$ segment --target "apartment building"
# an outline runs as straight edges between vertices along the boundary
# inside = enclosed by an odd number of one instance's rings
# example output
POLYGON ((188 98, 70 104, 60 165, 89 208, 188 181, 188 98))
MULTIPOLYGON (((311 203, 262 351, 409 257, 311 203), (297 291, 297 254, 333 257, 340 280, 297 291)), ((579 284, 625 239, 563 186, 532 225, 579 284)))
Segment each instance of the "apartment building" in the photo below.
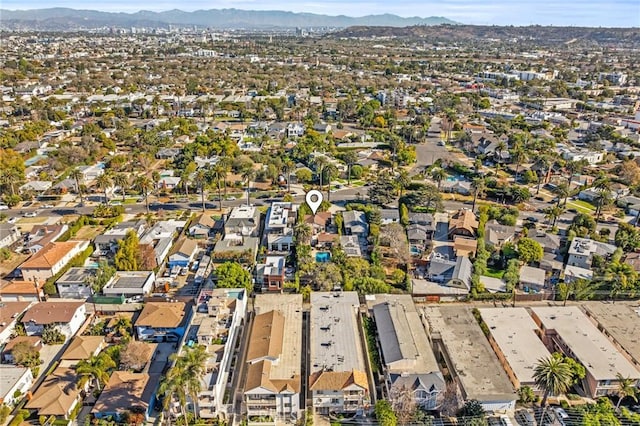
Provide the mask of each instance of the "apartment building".
POLYGON ((362 338, 358 321, 359 298, 356 292, 313 292, 311 296, 310 331, 310 367, 309 388, 312 396, 313 406, 316 412, 325 415, 332 413, 353 413, 370 404, 370 390, 362 338))
POLYGON ((302 344, 302 296, 298 294, 262 294, 256 296, 254 304, 255 313, 246 354, 247 367, 244 391, 248 424, 275 425, 296 423, 300 417, 301 379, 301 357, 303 349, 302 344))

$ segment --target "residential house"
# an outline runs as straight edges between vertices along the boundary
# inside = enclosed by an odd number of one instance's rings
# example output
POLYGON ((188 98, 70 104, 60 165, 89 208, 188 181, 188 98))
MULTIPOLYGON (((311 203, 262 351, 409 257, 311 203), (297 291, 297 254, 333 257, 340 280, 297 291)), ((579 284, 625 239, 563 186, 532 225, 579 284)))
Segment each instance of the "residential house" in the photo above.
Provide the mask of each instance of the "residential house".
POLYGON ((534 290, 537 292, 543 291, 545 286, 545 271, 539 268, 533 267, 526 265, 520 266, 519 275, 519 284, 521 288, 527 290, 527 291, 534 290))
POLYGON ((179 176, 168 175, 162 176, 162 174, 156 185, 157 189, 162 190, 172 190, 176 188, 180 185, 181 181, 181 177, 179 176))
POLYGON ((449 236, 452 237, 456 235, 471 237, 475 237, 479 225, 475 215, 471 210, 465 209, 459 209, 451 218, 449 225, 449 236))
POLYGON ((136 334, 139 340, 160 342, 180 339, 183 335, 190 316, 185 310, 186 306, 184 302, 147 302, 135 323, 136 334))
POLYGON ((48 301, 38 303, 30 307, 25 313, 21 321, 28 336, 41 335, 45 327, 51 327, 56 329, 64 335, 68 339, 75 335, 75 334, 86 319, 86 311, 84 302, 68 302, 48 301))
POLYGON ((21 301, 36 302, 45 299, 43 288, 46 282, 37 280, 35 281, 26 281, 20 280, 6 281, 0 280, 0 301, 5 302, 14 302, 21 301))
POLYGON ((170 269, 176 266, 187 267, 193 260, 196 253, 198 249, 198 245, 197 241, 184 237, 177 241, 172 252, 168 258, 168 265, 170 269))
POLYGON ((140 244, 145 244, 152 247, 155 255, 155 260, 157 265, 161 265, 168 256, 173 245, 174 237, 183 229, 186 224, 186 221, 173 220, 158 221, 154 226, 146 230, 140 238, 140 244))
POLYGON ((31 302, 25 301, 16 301, 14 302, 2 302, 0 310, 0 345, 9 341, 15 329, 18 319, 27 309, 31 304, 31 302))
POLYGON ((561 239, 558 235, 553 234, 532 228, 528 232, 528 237, 539 243, 543 248, 543 257, 539 263, 540 264, 540 268, 557 277, 561 272, 563 268, 563 255, 560 251, 561 239))
POLYGON ((64 367, 73 367, 83 360, 87 360, 101 352, 107 345, 107 344, 103 336, 88 336, 78 335, 72 339, 69 345, 60 358, 60 365, 64 367))
POLYGON ((435 282, 443 283, 447 286, 466 290, 470 290, 471 286, 472 264, 468 257, 460 256, 455 260, 450 260, 435 252, 429 263, 427 271, 427 278, 435 282))
POLYGON ((246 206, 234 207, 226 219, 224 227, 225 237, 228 235, 238 235, 246 237, 258 237, 260 229, 260 212, 256 207, 246 206))
POLYGON ((17 226, 13 224, 0 224, 0 248, 4 248, 9 247, 15 243, 20 239, 21 234, 17 226))
POLYGON ((189 230, 189 235, 195 238, 207 238, 211 233, 215 225, 215 221, 209 214, 205 213, 201 213, 192 221, 189 230))
POLYGON ((71 414, 82 398, 82 389, 77 386, 78 381, 78 377, 74 369, 62 367, 57 367, 52 373, 48 375, 37 389, 24 407, 29 410, 36 410, 38 416, 54 416, 70 420, 71 414))
POLYGON ((114 371, 95 404, 91 412, 95 418, 100 419, 111 418, 118 422, 123 421, 129 413, 140 413, 144 414, 145 421, 150 416, 155 404, 155 395, 161 378, 159 374, 140 373, 125 371, 114 371))
POLYGON ((617 248, 613 245, 596 241, 586 238, 575 237, 571 242, 568 252, 569 258, 568 256, 567 265, 590 269, 594 255, 605 257, 610 256, 615 250, 617 248))
POLYGON ((59 272, 76 256, 82 253, 88 247, 89 241, 67 241, 65 242, 53 242, 49 243, 42 249, 28 259, 19 266, 23 279, 29 281, 39 281, 43 282, 54 276, 59 272))
POLYGON ((301 123, 289 123, 286 128, 287 137, 292 138, 300 137, 304 135, 305 131, 304 125, 301 123))
POLYGON ((86 300, 93 294, 92 284, 95 279, 97 271, 97 268, 93 267, 72 267, 59 278, 55 284, 61 298, 81 299, 86 300))
POLYGON ((465 257, 474 257, 476 253, 477 249, 477 240, 475 239, 458 236, 453 237, 454 242, 453 249, 456 257, 464 256, 465 257))
POLYGON ((384 385, 387 394, 392 401, 399 399, 408 391, 418 407, 427 410, 433 410, 438 408, 446 385, 444 378, 439 369, 438 363, 430 345, 430 340, 426 333, 419 313, 410 295, 376 295, 368 303, 376 325, 377 340, 381 349, 383 363, 384 385))
POLYGON ((219 416, 228 414, 226 410, 227 406, 224 399, 228 386, 234 379, 234 374, 239 373, 240 368, 234 368, 234 359, 235 349, 242 334, 247 308, 247 296, 246 291, 239 289, 216 289, 207 291, 208 302, 206 302, 207 312, 206 317, 202 319, 197 334, 197 340, 198 344, 207 346, 207 351, 210 355, 205 364, 206 372, 202 382, 202 389, 198 396, 198 406, 200 418, 215 418, 219 416))
POLYGON ((392 223, 398 223, 399 221, 399 211, 396 209, 380 209, 381 225, 386 225, 392 223))
POLYGON ((102 290, 103 294, 107 296, 123 296, 127 297, 138 296, 144 296, 152 292, 156 276, 153 271, 117 271, 114 275, 104 286, 102 290))
POLYGON ((625 256, 624 263, 630 265, 636 272, 640 272, 640 253, 634 252, 630 253, 629 253, 625 256))
MULTIPOLYGON (((344 236, 339 236, 340 246, 344 252, 347 257, 357 257, 362 258, 366 253, 366 251, 363 255, 363 248, 360 243, 360 239, 354 235, 348 235, 344 236)), ((322 234, 318 237, 325 235, 330 235, 328 234, 322 234)))
POLYGON ((267 255, 263 262, 257 264, 254 270, 255 282, 257 288, 264 292, 277 291, 282 291, 285 279, 285 268, 286 256, 279 256, 267 255))
POLYGON ((16 366, 0 365, 0 402, 4 405, 12 407, 20 401, 24 395, 27 395, 33 383, 34 378, 30 368, 16 366))
POLYGON ((43 346, 41 337, 37 336, 17 336, 12 339, 8 341, 2 350, 2 362, 5 363, 15 364, 15 359, 13 355, 13 349, 16 345, 24 343, 28 344, 32 348, 39 352, 40 352, 43 346))
POLYGON ((255 315, 252 325, 245 358, 247 363, 244 396, 248 424, 272 425, 297 422, 300 418, 300 394, 302 390, 301 375, 302 338, 302 297, 298 294, 280 294, 276 295, 257 295, 254 302, 255 315))
POLYGON ((146 228, 146 223, 143 219, 138 221, 127 221, 119 223, 112 228, 99 235, 94 238, 95 251, 99 254, 105 255, 116 252, 118 248, 118 242, 126 237, 127 232, 130 230, 134 231, 139 238, 141 236, 146 228))
POLYGON ((289 253, 294 245, 293 240, 293 227, 295 223, 297 214, 297 205, 287 202, 273 202, 269 208, 266 215, 263 236, 263 243, 269 253, 289 253))
POLYGON ((45 247, 48 243, 56 241, 59 238, 68 230, 68 225, 64 224, 60 225, 37 225, 32 228, 30 232, 28 232, 25 239, 24 248, 33 254, 37 253, 40 250, 45 247))
POLYGON ((564 281, 567 285, 579 279, 588 280, 592 280, 594 273, 591 269, 583 268, 578 266, 566 265, 564 269, 564 281))
POLYGON ((310 331, 310 368, 309 387, 315 412, 325 415, 340 413, 354 413, 368 405, 370 401, 369 383, 365 359, 366 352, 359 337, 359 323, 358 314, 360 303, 356 292, 315 292, 311 294, 310 331))
POLYGON ((345 232, 345 235, 355 235, 366 238, 368 235, 369 228, 365 213, 361 211, 355 210, 343 212, 343 224, 345 232))
POLYGON ((485 244, 492 246, 498 249, 502 247, 506 242, 512 242, 515 236, 515 227, 513 226, 499 224, 495 219, 487 222, 485 226, 485 244))
POLYGON ((172 161, 176 159, 181 153, 182 152, 182 148, 163 148, 158 151, 155 155, 156 159, 170 160, 172 161))
POLYGON ((50 181, 44 181, 34 180, 24 184, 20 186, 20 192, 22 193, 29 192, 33 192, 38 194, 42 194, 51 188, 53 183, 50 181))
POLYGON ((80 166, 76 167, 82 175, 80 179, 81 183, 87 184, 95 180, 100 176, 104 174, 105 170, 105 163, 99 162, 93 165, 80 166))
POLYGON ((413 254, 421 254, 428 248, 431 243, 435 229, 435 225, 433 215, 425 213, 410 213, 409 218, 409 223, 406 229, 411 252, 413 254))

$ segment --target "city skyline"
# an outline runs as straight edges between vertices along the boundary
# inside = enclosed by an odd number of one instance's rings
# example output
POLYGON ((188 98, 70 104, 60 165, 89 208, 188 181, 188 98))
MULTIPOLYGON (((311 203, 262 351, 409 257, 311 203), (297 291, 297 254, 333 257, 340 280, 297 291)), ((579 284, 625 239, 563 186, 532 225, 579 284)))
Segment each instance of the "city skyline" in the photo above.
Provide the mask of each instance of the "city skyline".
POLYGON ((640 27, 640 3, 633 0, 615 0, 606 2, 589 0, 582 2, 568 0, 557 2, 546 0, 539 2, 501 0, 482 4, 466 0, 452 0, 425 2, 414 0, 397 1, 393 3, 367 0, 354 0, 345 3, 337 0, 297 2, 293 3, 276 0, 257 1, 253 0, 223 0, 214 2, 198 0, 191 0, 187 2, 138 0, 137 2, 128 2, 117 0, 87 7, 86 3, 78 0, 59 1, 32 0, 28 1, 12 0, 3 0, 2 8, 13 10, 21 10, 60 7, 116 12, 134 13, 141 10, 146 10, 158 12, 176 9, 187 11, 234 8, 244 10, 279 10, 300 13, 311 13, 329 15, 363 16, 389 13, 404 17, 422 16, 420 17, 442 16, 464 24, 483 25, 546 25, 569 26, 610 27, 640 27))

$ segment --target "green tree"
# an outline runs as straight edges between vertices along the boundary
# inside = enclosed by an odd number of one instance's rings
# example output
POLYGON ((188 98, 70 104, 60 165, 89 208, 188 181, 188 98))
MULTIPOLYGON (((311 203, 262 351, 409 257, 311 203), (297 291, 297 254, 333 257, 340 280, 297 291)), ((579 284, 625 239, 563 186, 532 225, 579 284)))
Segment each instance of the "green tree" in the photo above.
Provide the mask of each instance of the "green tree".
POLYGON ((83 387, 88 382, 93 382, 99 392, 107 382, 110 376, 110 374, 116 367, 116 362, 105 352, 93 356, 87 360, 81 360, 76 367, 76 372, 79 377, 79 387, 83 387))
POLYGON ((134 182, 134 187, 143 194, 145 200, 146 212, 149 215, 149 204, 148 199, 149 195, 153 190, 155 186, 153 181, 146 175, 139 175, 134 182))
POLYGON ((80 203, 84 205, 83 192, 83 185, 81 184, 81 180, 82 180, 84 175, 83 174, 78 168, 75 168, 71 171, 70 176, 73 180, 74 178, 76 188, 75 188, 80 198, 80 203))
POLYGON ((27 342, 23 341, 16 344, 13 348, 11 353, 13 357, 16 364, 24 367, 29 368, 33 371, 37 369, 41 364, 40 354, 37 349, 27 342))
POLYGON ((108 189, 112 187, 113 183, 111 177, 106 173, 101 174, 96 180, 96 186, 97 188, 102 190, 104 194, 104 204, 108 204, 109 202, 108 196, 107 193, 108 189))
POLYGON ((393 179, 386 174, 381 174, 375 182, 369 187, 368 192, 369 198, 371 203, 379 205, 384 205, 389 203, 394 200, 396 196, 395 192, 396 190, 393 183, 393 179))
POLYGON ((237 262, 226 262, 215 269, 215 273, 217 280, 217 288, 245 288, 249 295, 253 290, 253 286, 250 273, 237 262))
POLYGON ((544 252, 542 246, 536 241, 530 238, 525 237, 518 239, 517 246, 518 256, 521 261, 526 264, 529 264, 533 262, 537 262, 541 260, 543 256, 544 252))
POLYGON ((520 387, 517 392, 519 397, 518 402, 522 404, 526 404, 535 402, 537 401, 537 397, 531 387, 525 385, 525 386, 520 387))
POLYGON ((397 419, 396 415, 393 410, 391 404, 386 400, 378 400, 375 405, 374 411, 375 415, 377 421, 380 426, 397 426, 397 419))
POLYGON ((362 294, 388 293, 390 289, 390 285, 380 279, 369 277, 362 277, 354 279, 353 284, 355 290, 362 294))
POLYGON ((432 169, 431 174, 432 179, 436 182, 437 188, 439 191, 441 186, 441 182, 445 179, 447 175, 444 169, 440 167, 436 167, 432 169))
POLYGON ((129 230, 124 238, 118 242, 118 249, 115 255, 115 260, 114 260, 116 269, 122 271, 134 271, 138 270, 138 253, 139 239, 137 233, 133 230, 129 230))
POLYGON ((42 332, 42 342, 49 345, 56 344, 60 344, 64 343, 66 339, 65 335, 58 330, 54 325, 45 325, 45 326, 42 332))
POLYGON ((126 174, 122 173, 116 173, 113 178, 113 183, 120 188, 122 195, 122 202, 124 203, 126 199, 126 190, 129 185, 129 180, 126 174))
POLYGON ((616 246, 622 248, 624 252, 634 251, 640 247, 640 233, 636 227, 626 222, 621 222, 618 224, 618 228, 615 235, 615 242, 616 246))
POLYGON ((629 378, 625 378, 621 373, 617 373, 616 377, 618 381, 618 388, 616 392, 618 396, 618 400, 616 406, 616 411, 618 411, 621 403, 625 398, 630 398, 637 403, 638 401, 637 394, 638 396, 638 390, 636 386, 636 380, 629 378))
POLYGON ((540 404, 545 408, 549 395, 559 395, 566 392, 571 385, 573 380, 573 374, 570 366, 564 359, 553 356, 546 358, 541 358, 534 368, 534 380, 536 384, 543 392, 543 396, 540 404))
POLYGON ((482 197, 486 189, 486 182, 484 178, 477 177, 473 179, 471 183, 471 187, 473 192, 473 197, 472 212, 475 212, 476 201, 478 197, 482 197))

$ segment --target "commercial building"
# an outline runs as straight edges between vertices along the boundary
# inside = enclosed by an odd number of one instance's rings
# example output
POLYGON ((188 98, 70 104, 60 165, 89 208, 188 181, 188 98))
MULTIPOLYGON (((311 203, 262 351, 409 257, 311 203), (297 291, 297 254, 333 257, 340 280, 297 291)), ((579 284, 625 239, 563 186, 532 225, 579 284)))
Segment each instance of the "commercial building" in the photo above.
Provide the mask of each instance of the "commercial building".
POLYGON ((331 413, 353 413, 369 404, 369 383, 362 337, 358 320, 359 299, 356 292, 312 292, 311 297, 310 328, 310 369, 309 386, 315 411, 325 415, 331 413))
POLYGON ((489 341, 516 390, 523 386, 528 386, 537 391, 533 375, 534 367, 540 358, 547 358, 551 355, 537 334, 538 327, 525 308, 484 308, 479 311, 490 332, 489 341))
POLYGON ((513 411, 517 397, 512 384, 497 358, 492 348, 473 315, 470 308, 459 306, 438 307, 434 306, 427 306, 423 308, 423 313, 428 323, 430 334, 438 355, 445 363, 450 373, 458 385, 464 400, 476 399, 480 402, 486 411, 513 411))
POLYGON ((263 294, 256 296, 254 304, 255 315, 252 326, 246 356, 246 378, 244 390, 248 424, 272 425, 296 423, 300 417, 301 377, 301 356, 304 349, 302 345, 302 296, 298 294, 263 294))
POLYGON ((612 343, 607 339, 578 307, 573 306, 565 307, 535 307, 531 308, 533 319, 541 330, 543 340, 550 350, 561 352, 575 359, 585 367, 586 375, 582 382, 582 387, 585 394, 592 398, 616 393, 619 385, 618 374, 625 378, 640 380, 640 371, 614 347, 612 343))
POLYGON ((391 400, 410 390, 417 405, 425 409, 433 410, 439 406, 445 387, 445 382, 435 357, 420 316, 414 304, 410 295, 375 295, 368 303, 372 311, 376 326, 378 343, 380 347, 385 379, 385 392, 391 400))

